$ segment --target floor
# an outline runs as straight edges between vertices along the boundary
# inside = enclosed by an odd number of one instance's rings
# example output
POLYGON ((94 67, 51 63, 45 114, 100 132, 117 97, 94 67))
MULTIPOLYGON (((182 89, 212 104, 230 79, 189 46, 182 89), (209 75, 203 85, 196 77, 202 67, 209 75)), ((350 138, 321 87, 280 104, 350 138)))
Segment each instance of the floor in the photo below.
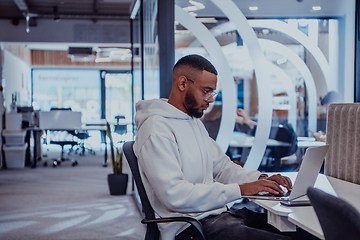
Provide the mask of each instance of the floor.
MULTIPOLYGON (((144 225, 140 223, 142 216, 134 201, 131 191, 131 180, 128 185, 127 194, 120 196, 113 196, 109 194, 107 182, 107 175, 112 172, 111 165, 103 167, 104 149, 95 149, 96 156, 85 153, 85 157, 77 154, 64 155, 78 160, 78 164, 74 168, 69 161, 62 162, 60 166, 55 167, 42 165, 46 160, 51 163, 52 159, 60 156, 60 146, 48 146, 42 148, 43 159, 39 161, 36 168, 27 167, 20 169, 0 169, 0 239, 115 239, 143 239, 146 230, 144 225)), ((124 169, 125 174, 130 172, 126 163, 124 169)))

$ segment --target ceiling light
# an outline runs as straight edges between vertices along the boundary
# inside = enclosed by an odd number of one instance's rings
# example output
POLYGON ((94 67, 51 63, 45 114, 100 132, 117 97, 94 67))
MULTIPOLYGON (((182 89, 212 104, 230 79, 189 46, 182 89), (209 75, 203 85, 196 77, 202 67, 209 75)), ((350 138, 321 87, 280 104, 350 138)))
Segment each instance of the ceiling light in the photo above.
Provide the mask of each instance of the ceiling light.
POLYGON ((137 1, 133 2, 132 6, 130 7, 132 7, 130 13, 130 17, 131 19, 135 19, 140 7, 140 0, 135 0, 137 1))
POLYGON ((194 12, 189 12, 190 15, 194 17, 196 17, 198 15, 194 12))
POLYGON ((258 9, 258 7, 256 6, 251 6, 250 5, 249 10, 253 11, 257 11, 258 9))
POLYGON ((208 23, 216 23, 219 21, 214 17, 201 17, 203 18, 197 18, 197 20, 201 21, 199 22, 208 23))
POLYGON ((189 12, 192 11, 196 11, 202 9, 206 8, 205 7, 204 4, 191 0, 188 2, 192 4, 193 5, 186 7, 183 8, 184 10, 189 12))
POLYGON ((189 12, 190 11, 194 11, 198 10, 196 6, 190 6, 183 8, 184 10, 189 12))
POLYGON ((314 6, 313 5, 312 10, 316 11, 320 11, 321 10, 321 6, 314 6))
POLYGON ((283 57, 284 58, 280 58, 276 61, 278 65, 279 65, 283 64, 287 62, 287 59, 283 57))
POLYGON ((270 30, 268 29, 262 29, 262 33, 265 35, 270 33, 270 30))
POLYGON ((96 63, 105 62, 111 62, 111 59, 107 57, 97 57, 95 60, 96 63))
POLYGON ((196 6, 198 10, 200 9, 204 9, 205 7, 206 6, 202 3, 191 0, 188 1, 193 5, 196 6))

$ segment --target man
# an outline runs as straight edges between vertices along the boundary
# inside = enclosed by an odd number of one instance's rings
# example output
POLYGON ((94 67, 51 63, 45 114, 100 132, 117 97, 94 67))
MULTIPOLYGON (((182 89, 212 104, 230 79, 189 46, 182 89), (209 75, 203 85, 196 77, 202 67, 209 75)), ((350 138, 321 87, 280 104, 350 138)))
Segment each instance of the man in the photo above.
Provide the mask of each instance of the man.
MULTIPOLYGON (((265 191, 275 194, 283 193, 280 184, 291 191, 292 185, 290 179, 279 175, 268 177, 257 171, 249 171, 233 163, 223 152, 217 143, 210 138, 203 124, 199 119, 216 97, 217 71, 209 61, 198 55, 189 55, 180 59, 173 68, 172 87, 169 99, 158 99, 146 101, 141 101, 136 104, 136 114, 135 121, 138 129, 134 146, 135 154, 138 158, 140 171, 149 199, 158 217, 188 216, 195 217, 201 221, 207 234, 210 239, 288 239, 284 236, 258 229, 259 225, 263 225, 267 228, 272 229, 266 222, 266 217, 245 209, 227 213, 226 204, 235 200, 240 199, 242 195, 250 195, 265 191)), ((173 239, 197 239, 196 232, 193 228, 183 223, 174 223, 158 224, 162 240, 173 239)))

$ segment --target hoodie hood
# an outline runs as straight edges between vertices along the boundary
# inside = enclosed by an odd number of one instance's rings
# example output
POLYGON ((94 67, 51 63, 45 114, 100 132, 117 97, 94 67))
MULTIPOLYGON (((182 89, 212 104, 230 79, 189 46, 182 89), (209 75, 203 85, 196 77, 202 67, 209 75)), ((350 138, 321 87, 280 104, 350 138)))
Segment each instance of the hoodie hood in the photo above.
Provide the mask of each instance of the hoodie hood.
POLYGON ((156 115, 162 116, 162 117, 166 118, 183 120, 187 120, 192 117, 181 111, 175 107, 173 105, 169 104, 167 99, 154 99, 152 100, 143 100, 136 103, 136 110, 135 123, 138 129, 139 128, 140 128, 143 123, 150 117, 156 115))

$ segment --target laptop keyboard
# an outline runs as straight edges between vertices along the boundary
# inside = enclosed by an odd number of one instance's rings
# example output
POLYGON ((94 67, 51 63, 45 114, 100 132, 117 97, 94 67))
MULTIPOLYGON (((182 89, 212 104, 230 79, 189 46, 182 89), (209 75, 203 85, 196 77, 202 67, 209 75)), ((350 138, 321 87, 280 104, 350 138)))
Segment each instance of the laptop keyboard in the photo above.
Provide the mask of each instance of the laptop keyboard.
POLYGON ((265 196, 271 196, 284 197, 288 197, 290 195, 291 191, 289 191, 284 187, 280 185, 280 186, 284 192, 283 194, 278 194, 278 195, 270 193, 265 191, 264 192, 260 192, 256 195, 265 196))

